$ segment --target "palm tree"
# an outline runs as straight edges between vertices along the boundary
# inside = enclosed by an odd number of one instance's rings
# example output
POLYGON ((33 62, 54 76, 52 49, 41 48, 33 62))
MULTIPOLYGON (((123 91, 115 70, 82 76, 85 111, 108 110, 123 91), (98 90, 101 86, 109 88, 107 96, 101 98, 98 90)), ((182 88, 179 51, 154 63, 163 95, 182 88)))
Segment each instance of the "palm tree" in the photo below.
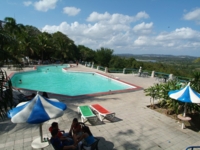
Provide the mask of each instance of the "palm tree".
POLYGON ((53 48, 52 35, 46 32, 42 32, 44 33, 39 34, 37 38, 38 46, 38 51, 37 51, 39 56, 41 56, 42 62, 43 64, 44 57, 44 53, 48 54, 48 50, 49 51, 53 48))
POLYGON ((17 24, 15 20, 16 19, 14 19, 10 17, 6 17, 4 20, 5 23, 2 29, 2 32, 5 32, 11 37, 12 41, 12 45, 11 43, 7 44, 4 41, 3 44, 3 48, 5 52, 6 50, 8 54, 9 53, 13 55, 13 57, 17 58, 18 57, 20 56, 19 47, 20 43, 19 45, 19 36, 20 38, 22 34, 19 34, 25 29, 23 25, 21 24, 17 24))
POLYGON ((71 50, 71 46, 74 45, 74 41, 73 41, 67 37, 67 36, 60 32, 57 32, 53 34, 53 38, 56 50, 56 57, 63 59, 61 60, 63 61, 72 57, 73 53, 71 50))
POLYGON ((34 37, 30 36, 27 31, 24 31, 23 34, 23 38, 20 39, 20 48, 22 51, 22 53, 23 57, 28 56, 28 57, 32 57, 35 53, 35 51, 33 50, 37 49, 37 45, 35 41, 36 41, 34 37))
POLYGON ((6 60, 11 59, 13 60, 17 62, 18 62, 18 60, 13 54, 8 51, 8 47, 12 46, 16 41, 8 32, 2 29, 0 29, 0 63, 2 63, 3 65, 5 59, 6 60))
POLYGON ((200 92, 200 72, 193 72, 192 74, 193 78, 191 82, 191 85, 194 89, 195 90, 198 92, 200 92))
POLYGON ((25 29, 25 28, 23 24, 17 24, 15 19, 10 17, 6 17, 4 20, 5 24, 4 26, 4 30, 6 30, 13 35, 16 36, 17 34, 23 32, 21 31, 25 29))

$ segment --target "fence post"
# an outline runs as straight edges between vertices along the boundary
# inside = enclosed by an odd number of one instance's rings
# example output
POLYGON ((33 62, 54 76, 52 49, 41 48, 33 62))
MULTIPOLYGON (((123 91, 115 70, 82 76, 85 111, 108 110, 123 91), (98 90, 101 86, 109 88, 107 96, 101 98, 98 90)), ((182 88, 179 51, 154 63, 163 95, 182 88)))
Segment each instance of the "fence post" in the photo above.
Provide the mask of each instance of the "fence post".
POLYGON ((154 78, 155 76, 155 71, 152 71, 151 77, 154 78))
POLYGON ((94 62, 92 62, 92 64, 91 68, 93 68, 94 64, 94 62))
POLYGON ((126 68, 123 69, 123 74, 125 74, 126 68))
POLYGON ((105 73, 108 73, 108 69, 109 68, 105 67, 105 73))
POLYGON ((99 66, 97 66, 97 70, 99 70, 99 66))
POLYGON ((169 74, 169 80, 173 80, 173 74, 169 74))

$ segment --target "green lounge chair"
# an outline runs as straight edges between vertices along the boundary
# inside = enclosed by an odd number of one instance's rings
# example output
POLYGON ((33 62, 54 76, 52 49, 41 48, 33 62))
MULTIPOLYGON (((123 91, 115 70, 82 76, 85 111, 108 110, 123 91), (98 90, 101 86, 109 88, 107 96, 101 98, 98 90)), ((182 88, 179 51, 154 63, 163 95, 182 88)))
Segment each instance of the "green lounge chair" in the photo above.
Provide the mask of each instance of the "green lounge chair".
POLYGON ((85 106, 78 106, 77 110, 78 108, 78 113, 81 114, 81 120, 84 124, 85 123, 90 119, 94 121, 95 122, 96 122, 98 118, 97 117, 92 111, 90 107, 87 105, 83 105, 85 106))

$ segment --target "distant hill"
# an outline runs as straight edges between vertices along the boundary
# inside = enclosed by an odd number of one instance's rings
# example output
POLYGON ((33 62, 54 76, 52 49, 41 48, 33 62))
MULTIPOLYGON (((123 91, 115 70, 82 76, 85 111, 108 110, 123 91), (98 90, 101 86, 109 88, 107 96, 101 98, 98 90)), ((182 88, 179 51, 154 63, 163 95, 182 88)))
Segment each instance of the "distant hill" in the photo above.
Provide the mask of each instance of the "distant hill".
POLYGON ((149 62, 153 62, 170 63, 193 63, 198 57, 191 56, 187 55, 181 55, 175 56, 177 55, 172 55, 156 54, 136 54, 138 55, 134 54, 114 54, 117 56, 127 58, 133 57, 134 58, 138 61, 149 62))
POLYGON ((158 54, 115 54, 115 55, 123 57, 169 57, 184 58, 188 58, 195 59, 199 57, 197 57, 186 55, 172 55, 158 54))

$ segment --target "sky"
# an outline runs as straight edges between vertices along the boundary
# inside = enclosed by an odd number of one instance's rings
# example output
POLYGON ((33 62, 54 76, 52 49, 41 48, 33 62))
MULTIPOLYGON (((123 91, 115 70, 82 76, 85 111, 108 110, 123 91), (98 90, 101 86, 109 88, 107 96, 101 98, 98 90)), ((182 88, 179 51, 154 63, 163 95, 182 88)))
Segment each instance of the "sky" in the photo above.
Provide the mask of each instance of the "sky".
POLYGON ((53 33, 59 31, 67 35, 77 45, 83 45, 94 50, 100 49, 102 47, 114 50, 114 54, 158 54, 181 55, 187 55, 200 57, 200 0, 0 0, 0 20, 4 20, 5 17, 11 17, 17 20, 15 22, 25 25, 31 25, 36 27, 43 32, 53 33))

